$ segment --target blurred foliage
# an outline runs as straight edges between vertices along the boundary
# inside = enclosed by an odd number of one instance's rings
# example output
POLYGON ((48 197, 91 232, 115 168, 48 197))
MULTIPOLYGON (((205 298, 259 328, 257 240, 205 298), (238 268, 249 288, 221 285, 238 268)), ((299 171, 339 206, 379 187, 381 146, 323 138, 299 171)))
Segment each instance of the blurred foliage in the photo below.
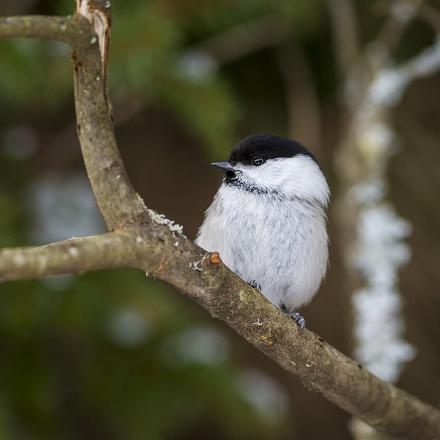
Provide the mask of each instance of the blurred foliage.
POLYGON ((0 65, 0 86, 2 106, 16 109, 24 104, 30 105, 42 102, 50 110, 54 111, 64 103, 65 95, 71 93, 71 69, 67 61, 68 49, 63 43, 45 42, 29 39, 1 39, 0 44, 0 51, 2 58, 0 65))
POLYGON ((197 325, 197 320, 165 290, 153 282, 146 283, 141 274, 128 271, 114 271, 88 275, 75 280, 69 278, 35 282, 20 282, 12 284, 0 294, 0 337, 4 362, 0 366, 4 427, 16 434, 2 438, 146 438, 151 439, 174 438, 178 432, 189 431, 205 420, 219 432, 215 438, 267 438, 273 427, 271 423, 258 417, 253 407, 242 398, 234 384, 234 370, 226 360, 210 365, 194 359, 179 359, 178 353, 167 353, 167 347, 190 327, 197 325), (114 328, 122 312, 133 320, 140 319, 138 331, 127 322, 125 330, 114 328))
MULTIPOLYGON (((312 0, 270 2, 265 0, 218 1, 220 0, 182 2, 170 0, 151 0, 145 1, 113 1, 113 24, 109 73, 110 87, 116 96, 133 97, 139 108, 149 105, 159 106, 174 114, 189 132, 199 137, 208 154, 224 153, 233 140, 233 128, 240 114, 240 109, 232 90, 221 76, 215 59, 208 54, 192 52, 191 43, 200 42, 214 34, 259 18, 270 16, 279 21, 281 26, 291 25, 297 35, 310 32, 318 26, 322 17, 323 2, 312 0)), ((16 109, 25 103, 29 106, 44 103, 46 110, 56 112, 71 95, 71 77, 69 64, 66 60, 68 47, 60 43, 15 39, 0 41, 2 60, 0 67, 0 102, 16 109)), ((50 4, 44 12, 50 14, 71 14, 73 1, 59 0, 50 4)))

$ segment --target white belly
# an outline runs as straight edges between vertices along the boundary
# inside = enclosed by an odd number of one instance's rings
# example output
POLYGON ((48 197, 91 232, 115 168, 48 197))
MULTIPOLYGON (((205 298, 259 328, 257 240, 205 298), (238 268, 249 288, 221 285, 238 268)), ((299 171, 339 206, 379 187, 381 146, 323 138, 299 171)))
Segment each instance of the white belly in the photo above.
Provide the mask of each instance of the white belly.
POLYGON ((282 200, 271 197, 252 194, 239 189, 222 185, 207 212, 205 220, 200 229, 196 242, 200 246, 209 251, 218 251, 224 263, 233 271, 247 282, 253 280, 259 283, 263 294, 277 307, 285 306, 287 310, 291 311, 310 301, 317 290, 326 271, 328 256, 326 227, 324 214, 322 209, 302 200, 282 200))

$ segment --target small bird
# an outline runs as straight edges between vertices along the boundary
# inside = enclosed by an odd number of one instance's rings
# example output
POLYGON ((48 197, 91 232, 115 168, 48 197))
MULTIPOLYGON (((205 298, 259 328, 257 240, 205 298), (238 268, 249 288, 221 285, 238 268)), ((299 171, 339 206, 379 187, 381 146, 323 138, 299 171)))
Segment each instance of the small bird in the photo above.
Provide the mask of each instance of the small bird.
POLYGON ((205 250, 219 252, 224 264, 253 287, 259 290, 270 301, 294 319, 302 329, 305 325, 305 319, 297 312, 297 308, 309 302, 317 291, 326 272, 328 261, 328 239, 326 227, 326 212, 330 195, 328 184, 315 158, 308 149, 296 141, 270 134, 255 134, 247 137, 234 146, 227 161, 215 162, 211 164, 225 171, 225 176, 211 204, 205 214, 205 219, 197 234, 196 243, 205 250))

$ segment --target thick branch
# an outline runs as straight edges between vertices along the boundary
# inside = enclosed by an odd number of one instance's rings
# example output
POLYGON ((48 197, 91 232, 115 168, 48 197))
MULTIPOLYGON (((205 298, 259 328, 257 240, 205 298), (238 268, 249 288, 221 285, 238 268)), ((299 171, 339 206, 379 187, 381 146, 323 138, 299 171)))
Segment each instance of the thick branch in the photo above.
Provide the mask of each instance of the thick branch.
POLYGON ((129 266, 134 260, 136 247, 135 242, 136 238, 131 231, 120 231, 101 235, 81 238, 75 238, 39 247, 29 247, 0 250, 0 281, 28 278, 36 278, 51 275, 70 274, 106 268, 129 266))
POLYGON ((60 41, 67 43, 74 47, 88 46, 91 42, 94 34, 86 20, 79 16, 58 17, 44 16, 23 16, 21 17, 0 17, 0 37, 16 37, 39 38, 60 41))
MULTIPOLYGON (((129 182, 115 139, 111 113, 107 97, 106 83, 103 69, 108 55, 102 51, 107 49, 108 45, 100 46, 98 41, 105 41, 109 30, 105 27, 100 27, 100 31, 104 35, 98 35, 98 40, 92 45, 76 48, 73 54, 75 104, 77 120, 77 130, 88 175, 100 210, 110 231, 127 225, 149 220, 145 213, 145 206, 129 182)), ((82 0, 82 8, 88 11, 87 19, 93 21, 94 12, 93 5, 85 5, 88 1, 82 0)), ((101 16, 103 12, 100 8, 97 12, 101 16)))
POLYGON ((296 375, 307 388, 319 393, 339 406, 377 429, 400 438, 429 439, 440 439, 440 414, 437 410, 374 376, 359 365, 325 342, 322 338, 307 330, 300 330, 294 322, 224 266, 219 260, 217 254, 208 254, 179 234, 172 232, 164 225, 153 222, 147 227, 81 239, 75 239, 40 248, 5 250, 0 253, 0 277, 19 278, 75 272, 106 267, 133 266, 143 269, 174 286, 201 305, 214 317, 223 320, 239 334, 286 370, 296 375))
POLYGON ((440 412, 376 377, 323 341, 321 337, 307 330, 301 331, 295 323, 271 304, 260 294, 251 288, 222 264, 216 264, 216 255, 206 254, 189 241, 181 238, 177 240, 164 227, 162 234, 158 235, 156 226, 145 233, 144 254, 141 261, 143 269, 176 287, 204 307, 212 316, 223 320, 239 334, 286 370, 296 375, 307 388, 318 392, 339 406, 381 431, 402 438, 440 439, 440 412))

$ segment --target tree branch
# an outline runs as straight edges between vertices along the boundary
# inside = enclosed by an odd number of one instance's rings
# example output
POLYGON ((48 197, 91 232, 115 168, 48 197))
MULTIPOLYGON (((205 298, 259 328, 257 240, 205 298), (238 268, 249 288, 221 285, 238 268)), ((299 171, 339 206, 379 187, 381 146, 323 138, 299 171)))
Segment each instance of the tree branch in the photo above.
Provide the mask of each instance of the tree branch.
POLYGON ((0 281, 30 278, 35 278, 53 275, 80 273, 104 268, 130 266, 135 253, 135 237, 131 231, 124 230, 91 237, 75 238, 39 247, 29 247, 0 250, 0 281))
MULTIPOLYGON (((92 41, 86 46, 79 46, 70 41, 75 49, 73 58, 78 131, 86 166, 98 204, 110 230, 119 230, 102 236, 76 239, 37 248, 3 250, 0 254, 0 277, 14 279, 70 272, 80 272, 106 267, 132 266, 145 270, 174 286, 201 305, 214 317, 222 319, 239 334, 286 370, 296 375, 307 388, 318 392, 328 399, 381 431, 404 438, 436 439, 440 437, 440 414, 437 410, 374 376, 308 330, 300 330, 294 322, 222 264, 218 254, 208 254, 183 236, 177 225, 147 209, 129 182, 116 145, 102 71, 105 67, 106 46, 92 41)), ((96 31, 93 21, 95 2, 82 0, 80 12, 87 11, 87 18, 96 31)), ((56 38, 55 31, 47 32, 47 38, 56 38)), ((29 35, 28 28, 23 26, 22 35, 29 35)), ((98 42, 104 41, 102 35, 97 35, 98 42)), ((0 36, 5 33, 0 23, 0 36)), ((21 34, 16 27, 14 35, 21 34)))
POLYGON ((87 171, 99 208, 110 231, 131 224, 148 221, 143 202, 134 190, 130 183, 117 146, 113 126, 111 112, 107 96, 105 71, 106 65, 108 45, 107 41, 108 37, 110 18, 106 20, 102 18, 103 13, 110 14, 110 10, 95 7, 95 3, 84 0, 78 1, 78 11, 87 14, 86 18, 99 34, 95 43, 91 45, 82 47, 76 47, 72 56, 74 75, 75 104, 77 120, 77 130, 87 171), (96 27, 95 20, 102 24, 96 27))
POLYGON ((33 16, 11 17, 0 17, 0 37, 15 37, 38 38, 60 41, 69 44, 73 47, 78 47, 87 46, 91 43, 94 33, 85 19, 77 15, 73 16, 62 17, 46 16, 33 16))

